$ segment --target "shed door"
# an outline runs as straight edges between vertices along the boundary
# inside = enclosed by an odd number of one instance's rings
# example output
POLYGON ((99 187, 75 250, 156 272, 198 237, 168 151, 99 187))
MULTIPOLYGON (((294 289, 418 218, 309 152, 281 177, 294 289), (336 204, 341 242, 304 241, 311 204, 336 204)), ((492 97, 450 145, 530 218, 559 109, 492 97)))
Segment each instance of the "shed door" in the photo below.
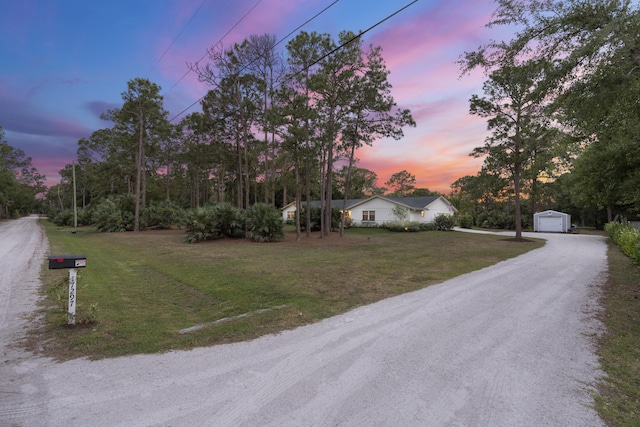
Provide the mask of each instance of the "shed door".
POLYGON ((562 217, 543 217, 545 216, 539 218, 539 224, 538 222, 540 232, 563 232, 563 224, 562 217))

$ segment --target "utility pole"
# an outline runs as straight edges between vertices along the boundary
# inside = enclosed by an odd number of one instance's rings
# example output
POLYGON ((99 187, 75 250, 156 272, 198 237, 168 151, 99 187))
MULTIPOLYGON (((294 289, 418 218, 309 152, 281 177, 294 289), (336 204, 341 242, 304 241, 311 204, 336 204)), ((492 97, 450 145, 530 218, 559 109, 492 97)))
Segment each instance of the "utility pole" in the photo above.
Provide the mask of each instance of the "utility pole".
POLYGON ((75 162, 73 162, 72 165, 72 169, 73 191, 73 201, 74 221, 74 231, 77 227, 77 206, 76 185, 75 163, 75 162))

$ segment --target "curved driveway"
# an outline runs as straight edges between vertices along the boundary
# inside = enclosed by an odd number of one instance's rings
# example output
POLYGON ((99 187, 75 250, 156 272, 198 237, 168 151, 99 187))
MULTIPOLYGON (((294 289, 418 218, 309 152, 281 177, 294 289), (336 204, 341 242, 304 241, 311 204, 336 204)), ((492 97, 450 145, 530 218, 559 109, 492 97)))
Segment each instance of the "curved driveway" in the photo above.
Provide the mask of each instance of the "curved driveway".
POLYGON ((145 355, 95 361, 81 359, 60 363, 26 354, 7 344, 23 335, 26 321, 20 317, 32 311, 37 299, 37 271, 46 254, 46 239, 34 219, 0 223, 0 298, 0 425, 33 426, 495 426, 603 426, 593 407, 592 389, 600 374, 592 337, 601 326, 594 318, 600 284, 606 271, 606 244, 601 236, 538 234, 549 241, 545 246, 514 259, 417 291, 372 304, 312 325, 246 342, 157 355, 145 355))

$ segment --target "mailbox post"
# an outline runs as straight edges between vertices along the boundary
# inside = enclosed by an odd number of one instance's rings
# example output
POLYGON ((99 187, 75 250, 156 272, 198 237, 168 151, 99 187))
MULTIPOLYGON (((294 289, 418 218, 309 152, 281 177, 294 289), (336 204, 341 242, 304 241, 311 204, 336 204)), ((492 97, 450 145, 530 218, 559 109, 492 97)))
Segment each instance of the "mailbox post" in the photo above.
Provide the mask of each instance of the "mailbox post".
POLYGON ((52 255, 48 257, 49 263, 49 269, 69 269, 69 282, 68 315, 68 324, 75 324, 76 302, 76 293, 77 275, 76 268, 82 268, 86 267, 86 255, 52 255))

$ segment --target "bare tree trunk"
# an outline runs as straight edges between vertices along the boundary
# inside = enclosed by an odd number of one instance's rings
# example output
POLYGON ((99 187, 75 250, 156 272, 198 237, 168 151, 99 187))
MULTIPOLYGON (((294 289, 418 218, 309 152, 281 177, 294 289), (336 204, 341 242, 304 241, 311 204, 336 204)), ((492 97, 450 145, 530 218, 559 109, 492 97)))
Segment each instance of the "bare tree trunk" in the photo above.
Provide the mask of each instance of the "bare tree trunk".
POLYGON ((134 232, 138 232, 139 230, 140 203, 141 181, 142 177, 143 151, 143 133, 144 129, 143 122, 143 114, 141 110, 139 120, 139 143, 136 162, 137 170, 136 180, 135 197, 134 229, 134 232))
POLYGON ((237 192, 236 197, 238 202, 236 204, 239 209, 242 209, 243 199, 243 185, 242 162, 242 157, 241 153, 242 153, 240 145, 239 134, 236 143, 236 149, 237 161, 236 165, 237 169, 236 174, 237 172, 237 186, 236 184, 237 192))
MULTIPOLYGON (((145 164, 143 162, 142 174, 141 178, 142 182, 141 197, 141 206, 143 209, 146 205, 146 193, 147 185, 146 187, 147 179, 147 169, 145 164)), ((145 157, 144 148, 143 146, 142 152, 142 156, 143 160, 145 157)))
POLYGON ((515 196, 514 200, 515 206, 515 239, 518 240, 522 238, 521 208, 520 197, 520 165, 518 161, 516 161, 514 167, 514 184, 515 196))
MULTIPOLYGON (((346 209, 346 205, 348 198, 348 194, 350 185, 351 173, 355 157, 355 153, 356 141, 354 141, 350 152, 349 161, 345 183, 344 195, 342 208, 342 212, 340 224, 340 237, 344 237, 344 232, 346 209)), ((357 129, 356 132, 357 135, 357 129)))
POLYGON ((327 153, 325 195, 325 206, 324 219, 325 225, 323 231, 323 236, 329 236, 331 232, 332 220, 332 176, 333 164, 334 132, 333 134, 335 116, 335 112, 331 110, 329 118, 329 136, 327 140, 327 153))
POLYGON ((248 154, 248 143, 247 130, 246 125, 243 124, 244 128, 243 134, 244 150, 244 162, 245 184, 244 182, 245 190, 245 196, 244 209, 248 209, 250 205, 250 176, 248 154))
MULTIPOLYGON (((302 206, 301 196, 301 190, 299 168, 299 159, 298 152, 296 149, 295 160, 295 186, 296 190, 295 195, 295 202, 296 208, 295 212, 296 234, 296 242, 299 242, 301 239, 301 225, 300 214, 302 206)), ((307 222, 307 230, 309 227, 309 222, 307 222)))
POLYGON ((167 164, 166 174, 165 176, 166 196, 166 200, 169 201, 170 201, 170 176, 171 168, 169 164, 167 164))
POLYGON ((286 206, 288 203, 287 186, 285 183, 283 186, 283 201, 282 206, 286 206))

